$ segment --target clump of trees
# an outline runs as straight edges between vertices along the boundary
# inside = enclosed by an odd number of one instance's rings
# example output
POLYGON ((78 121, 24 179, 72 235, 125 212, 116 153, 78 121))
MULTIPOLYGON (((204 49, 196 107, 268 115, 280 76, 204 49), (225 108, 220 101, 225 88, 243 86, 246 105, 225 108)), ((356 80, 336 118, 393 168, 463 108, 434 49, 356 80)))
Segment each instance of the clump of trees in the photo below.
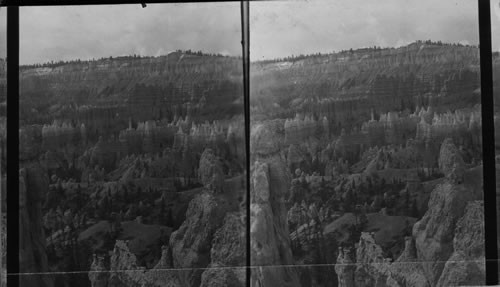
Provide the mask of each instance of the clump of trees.
POLYGON ((202 50, 196 51, 192 51, 191 49, 187 50, 183 50, 180 49, 176 50, 177 53, 181 53, 189 55, 202 56, 219 57, 228 57, 230 56, 219 54, 221 53, 209 53, 201 51, 202 50))

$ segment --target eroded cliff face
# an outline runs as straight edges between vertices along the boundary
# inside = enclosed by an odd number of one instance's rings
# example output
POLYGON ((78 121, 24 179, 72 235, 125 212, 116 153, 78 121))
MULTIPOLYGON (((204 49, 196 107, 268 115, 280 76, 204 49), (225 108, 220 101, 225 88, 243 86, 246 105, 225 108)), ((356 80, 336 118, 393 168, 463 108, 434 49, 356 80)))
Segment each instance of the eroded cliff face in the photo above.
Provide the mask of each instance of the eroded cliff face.
POLYGON ((282 267, 293 263, 287 219, 287 211, 285 205, 285 200, 289 191, 291 178, 286 163, 280 156, 279 139, 275 139, 284 133, 278 129, 283 126, 273 122, 267 122, 263 124, 259 124, 253 127, 251 138, 251 149, 254 156, 251 181, 251 225, 250 236, 252 266, 259 266, 252 269, 252 286, 299 286, 298 276, 288 267, 282 267))
POLYGON ((326 116, 330 122, 329 129, 336 130, 341 126, 348 129, 362 120, 368 120, 372 108, 380 114, 395 110, 414 109, 416 105, 425 106, 431 98, 435 98, 437 104, 453 109, 464 107, 464 102, 455 100, 464 98, 480 100, 472 92, 479 88, 479 50, 475 47, 466 47, 417 42, 404 47, 383 49, 361 49, 324 55, 310 56, 300 59, 286 59, 278 61, 258 62, 252 64, 252 104, 254 116, 266 118, 291 118, 297 112, 309 113, 320 119, 326 116))
POLYGON ((425 274, 432 286, 436 285, 446 262, 453 252, 453 236, 456 223, 463 214, 467 202, 473 199, 469 191, 462 186, 456 186, 447 182, 437 187, 431 194, 429 202, 429 208, 423 218, 414 225, 413 230, 413 234, 416 243, 417 257, 422 262, 422 266, 425 274))
MULTIPOLYGON (((451 140, 445 140, 442 145, 440 153, 439 164, 445 176, 443 183, 437 185, 432 192, 426 213, 413 227, 412 236, 405 238, 405 250, 393 264, 370 233, 362 233, 356 252, 356 258, 355 285, 344 284, 343 286, 440 286, 477 285, 484 284, 485 277, 484 254, 484 217, 483 203, 480 196, 475 189, 464 183, 463 178, 464 172, 463 159, 451 140)), ((342 279, 348 278, 351 271, 340 268, 336 268, 340 282, 350 282, 342 279)), ((347 261, 346 256, 340 256, 337 262, 341 263, 347 261)))
POLYGON ((455 228, 458 221, 463 215, 468 202, 477 199, 478 195, 463 183, 463 176, 465 171, 464 164, 462 157, 453 143, 450 139, 446 139, 443 143, 441 147, 439 159, 439 165, 446 178, 444 182, 436 187, 432 192, 429 202, 427 211, 420 221, 414 225, 412 233, 415 240, 418 260, 422 261, 422 266, 425 274, 432 286, 436 285, 443 270, 445 263, 449 258, 453 252, 453 240, 455 228))
POLYGON ((440 286, 461 286, 480 285, 484 284, 485 278, 484 229, 484 206, 483 201, 471 201, 466 206, 464 216, 457 222, 455 230, 455 236, 453 240, 453 247, 454 251, 446 263, 443 270, 437 285, 440 286))
POLYGON ((173 264, 174 268, 197 268, 191 270, 180 272, 181 277, 180 280, 184 286, 199 287, 201 280, 202 268, 207 267, 210 262, 210 248, 214 233, 222 224, 227 208, 224 207, 224 203, 220 201, 211 194, 204 192, 193 199, 190 204, 186 214, 186 219, 179 229, 172 234, 170 240, 170 245, 172 249, 173 264))
POLYGON ((232 103, 241 96, 242 78, 241 60, 234 57, 189 54, 181 52, 175 52, 166 56, 141 58, 133 57, 122 57, 89 61, 78 61, 42 67, 21 67, 20 82, 20 115, 21 123, 43 122, 50 123, 52 118, 63 118, 85 123, 90 133, 97 129, 104 132, 126 127, 128 116, 140 121, 165 117, 172 119, 176 113, 184 117, 188 102, 199 117, 231 114, 231 109, 241 104, 232 103), (120 114, 121 119, 117 119, 116 114, 120 114))
MULTIPOLYGON (((19 202, 20 206, 19 215, 20 236, 19 249, 20 273, 27 273, 48 272, 48 260, 47 260, 45 236, 42 223, 42 213, 41 208, 43 196, 47 193, 49 185, 48 179, 42 169, 39 165, 31 165, 20 170, 19 187, 19 202)), ((31 276, 20 276, 20 286, 49 287, 53 286, 53 281, 50 276, 35 275, 31 276)))

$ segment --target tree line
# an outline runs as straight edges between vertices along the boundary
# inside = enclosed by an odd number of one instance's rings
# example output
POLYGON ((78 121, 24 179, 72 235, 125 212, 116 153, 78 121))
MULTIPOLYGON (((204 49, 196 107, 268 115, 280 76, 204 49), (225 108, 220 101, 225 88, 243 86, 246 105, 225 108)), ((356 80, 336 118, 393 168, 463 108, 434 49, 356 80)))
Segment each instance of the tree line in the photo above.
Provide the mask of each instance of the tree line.
MULTIPOLYGON (((325 53, 318 52, 316 53, 305 54, 293 55, 285 57, 281 57, 259 61, 257 62, 264 64, 274 63, 286 61, 293 62, 298 61, 309 58, 328 56, 336 54, 352 54, 356 52, 368 52, 379 51, 385 49, 390 49, 390 47, 383 47, 375 45, 373 46, 364 48, 352 49, 354 48, 340 50, 339 52, 334 51, 325 53)), ((466 47, 479 47, 479 46, 457 43, 448 43, 440 41, 434 41, 430 40, 419 40, 407 45, 418 44, 422 44, 438 46, 443 46, 466 47)))
MULTIPOLYGON (((97 58, 99 59, 94 58, 86 60, 77 59, 64 61, 64 60, 55 61, 53 60, 42 63, 28 64, 20 66, 20 71, 36 68, 53 68, 69 64, 86 64, 94 62, 99 62, 109 60, 130 60, 143 59, 156 58, 153 56, 144 56, 137 54, 132 55, 113 57, 113 56, 97 58)), ((201 56, 216 57, 231 57, 220 53, 208 53, 200 51, 194 51, 190 49, 186 50, 177 49, 175 52, 184 54, 189 55, 201 56)))

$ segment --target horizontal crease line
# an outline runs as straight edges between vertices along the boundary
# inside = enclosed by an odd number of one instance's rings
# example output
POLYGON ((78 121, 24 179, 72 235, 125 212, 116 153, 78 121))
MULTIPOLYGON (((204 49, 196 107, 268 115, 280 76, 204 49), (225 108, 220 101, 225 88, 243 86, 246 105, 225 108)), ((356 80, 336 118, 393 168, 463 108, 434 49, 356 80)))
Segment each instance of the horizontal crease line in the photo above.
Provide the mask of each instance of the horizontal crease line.
POLYGON ((133 269, 111 270, 92 270, 84 271, 52 272, 38 272, 16 273, 7 273, 8 276, 37 275, 79 274, 102 273, 121 273, 144 272, 167 271, 181 271, 204 270, 220 270, 241 269, 243 270, 248 267, 253 269, 264 268, 287 268, 310 267, 358 266, 375 265, 408 265, 438 263, 485 263, 485 261, 500 261, 500 260, 450 260, 446 261, 419 261, 397 262, 382 262, 360 263, 314 264, 297 264, 281 265, 237 266, 195 268, 170 268, 148 269, 133 269))

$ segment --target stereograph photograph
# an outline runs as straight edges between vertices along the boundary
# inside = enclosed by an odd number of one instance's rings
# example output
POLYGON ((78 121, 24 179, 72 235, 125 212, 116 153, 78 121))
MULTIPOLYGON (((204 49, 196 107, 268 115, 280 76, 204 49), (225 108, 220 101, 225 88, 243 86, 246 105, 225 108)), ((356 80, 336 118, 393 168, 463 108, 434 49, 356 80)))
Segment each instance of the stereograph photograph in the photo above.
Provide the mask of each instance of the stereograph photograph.
MULTIPOLYGON (((241 2, 228 2, 26 7, 19 8, 19 230, 20 285, 38 287, 76 286, 109 287, 165 286, 342 287, 386 286, 395 287, 479 286, 486 284, 479 21, 477 0, 386 0, 382 1, 306 0, 299 1, 250 1, 248 23, 242 21, 241 2), (244 79, 242 32, 248 26, 250 33, 250 76, 244 79), (249 106, 245 106, 245 80, 249 80, 249 106), (246 107, 251 121, 245 122, 246 107)), ((0 138, 2 206, 1 267, 5 273, 6 84, 6 46, 0 40, 0 138)), ((496 150, 500 150, 500 118, 497 106, 500 101, 500 2, 490 1, 495 105, 496 150)), ((0 8, 0 37, 6 39, 6 8, 0 8)), ((496 175, 500 179, 500 155, 496 175)), ((6 286, 4 272, 0 286, 6 286)))

